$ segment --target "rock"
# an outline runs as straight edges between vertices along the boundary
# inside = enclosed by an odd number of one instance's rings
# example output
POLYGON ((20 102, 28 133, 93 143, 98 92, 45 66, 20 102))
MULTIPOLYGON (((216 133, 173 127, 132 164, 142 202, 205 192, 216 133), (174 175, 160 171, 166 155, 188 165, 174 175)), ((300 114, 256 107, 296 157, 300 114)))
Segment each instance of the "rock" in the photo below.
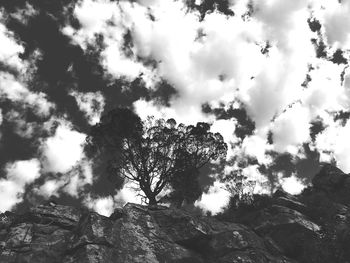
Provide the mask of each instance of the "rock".
POLYGON ((125 263, 148 262, 152 263, 175 262, 181 263, 238 262, 292 262, 278 252, 270 250, 265 240, 244 225, 233 223, 221 222, 215 219, 201 216, 196 216, 182 210, 158 206, 150 207, 134 204, 128 204, 122 209, 117 209, 111 217, 106 217, 90 211, 83 211, 71 207, 47 204, 31 209, 30 213, 22 215, 12 214, 3 218, 3 227, 0 233, 0 262, 45 263, 43 262, 76 263, 125 263))
POLYGON ((305 249, 308 249, 310 244, 316 244, 318 239, 318 233, 322 228, 310 220, 304 215, 292 209, 285 207, 276 205, 272 205, 271 207, 263 209, 264 210, 258 212, 252 220, 251 225, 257 233, 263 236, 269 237, 283 250, 284 254, 292 258, 299 259, 306 253, 305 249))
POLYGON ((33 221, 44 224, 52 224, 60 226, 66 229, 74 229, 77 225, 81 215, 81 211, 75 208, 67 206, 57 205, 41 205, 31 209, 29 214, 26 216, 30 217, 33 221))
POLYGON ((282 189, 280 189, 282 188, 278 189, 274 192, 273 197, 273 198, 277 199, 278 198, 282 198, 290 200, 297 201, 297 198, 294 196, 288 193, 282 189))
MULTIPOLYGON (((133 204, 127 204, 124 208, 125 217, 115 223, 118 226, 117 243, 118 256, 119 262, 128 262, 132 263, 141 262, 203 262, 202 258, 199 254, 187 249, 172 241, 172 239, 163 232, 160 227, 153 218, 149 210, 144 206, 133 204)), ((154 210, 158 212, 163 210, 154 210)))
POLYGON ((123 217, 124 213, 122 208, 116 208, 112 214, 111 214, 109 218, 114 221, 115 220, 116 220, 123 217))
POLYGON ((331 165, 328 164, 323 166, 319 173, 315 175, 312 181, 314 189, 318 191, 322 191, 326 193, 331 200, 338 202, 346 205, 350 203, 350 175, 346 174, 339 169, 331 165))
POLYGON ((244 251, 236 251, 228 254, 220 258, 216 261, 214 262, 223 263, 295 263, 297 262, 287 258, 274 257, 269 254, 264 253, 264 251, 255 250, 251 249, 248 249, 244 251))
POLYGON ((306 205, 294 199, 292 199, 284 197, 280 196, 282 197, 275 198, 273 202, 277 205, 286 207, 294 210, 299 212, 303 214, 307 214, 308 213, 308 209, 306 205))
POLYGON ((14 213, 7 211, 4 213, 0 214, 0 230, 8 228, 14 222, 16 218, 16 215, 14 213))
MULTIPOLYGON (((273 259, 264 243, 264 240, 255 234, 252 230, 241 224, 220 222, 209 218, 197 218, 179 209, 168 210, 151 213, 160 227, 173 241, 202 255, 210 262, 233 262, 236 254, 245 254, 245 259, 250 260, 246 262, 255 262, 253 250, 267 258, 273 259)), ((282 260, 282 257, 276 257, 276 260, 282 260)))
POLYGON ((348 177, 348 175, 343 172, 339 169, 329 164, 325 164, 321 169, 318 174, 315 175, 312 181, 313 185, 314 188, 320 190, 326 191, 326 192, 330 193, 334 192, 337 188, 340 188, 344 186, 344 182, 348 177))

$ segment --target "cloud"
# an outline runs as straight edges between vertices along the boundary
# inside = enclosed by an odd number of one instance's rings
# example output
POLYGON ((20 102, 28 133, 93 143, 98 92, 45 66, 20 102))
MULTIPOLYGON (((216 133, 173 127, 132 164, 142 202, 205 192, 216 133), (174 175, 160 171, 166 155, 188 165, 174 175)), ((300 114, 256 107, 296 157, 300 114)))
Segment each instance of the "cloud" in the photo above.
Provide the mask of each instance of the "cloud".
POLYGON ((238 139, 235 135, 234 132, 236 127, 236 123, 235 119, 230 119, 228 120, 218 120, 214 121, 211 127, 210 131, 214 133, 219 133, 222 135, 225 142, 228 146, 228 151, 226 159, 227 158, 228 159, 234 155, 234 153, 232 147, 230 147, 230 144, 232 144, 238 141, 238 139))
POLYGON ((5 166, 6 178, 0 179, 0 197, 2 201, 0 205, 0 211, 3 212, 12 208, 16 204, 22 201, 25 186, 33 182, 40 177, 41 173, 40 174, 41 167, 40 163, 38 159, 31 159, 29 160, 16 161, 12 163, 9 163, 5 166))
POLYGON ((113 198, 109 196, 110 197, 93 198, 90 196, 88 196, 85 201, 85 204, 91 209, 100 214, 105 216, 109 216, 113 213, 115 206, 113 198))
POLYGON ((345 84, 341 85, 341 76, 344 66, 335 64, 329 61, 317 60, 315 64, 315 69, 310 72, 310 76, 311 80, 308 84, 308 88, 304 92, 303 96, 301 98, 303 99, 303 103, 310 108, 310 113, 314 116, 321 115, 325 111, 337 111, 348 108, 350 104, 349 98, 350 100, 349 92, 345 84))
POLYGON ((31 138, 35 137, 36 133, 39 128, 38 124, 34 122, 28 122, 23 114, 22 114, 17 111, 12 110, 8 112, 7 112, 5 116, 5 119, 13 124, 13 131, 18 135, 24 138, 31 138))
POLYGON ((58 196, 58 190, 64 185, 64 181, 63 180, 59 181, 60 180, 49 179, 51 180, 48 180, 38 188, 35 188, 34 192, 39 194, 45 197, 58 196))
POLYGON ((90 125, 94 125, 100 121, 100 118, 105 106, 105 101, 104 97, 101 92, 85 92, 71 91, 70 95, 74 96, 77 102, 79 108, 84 114, 88 121, 90 125))
POLYGON ((284 191, 288 192, 288 193, 296 195, 296 194, 300 194, 305 187, 306 187, 302 180, 298 178, 294 175, 291 176, 286 178, 281 178, 280 181, 281 187, 282 187, 284 191))
POLYGON ((18 188, 18 187, 14 182, 2 179, 0 179, 0 197, 2 201, 0 205, 0 210, 2 213, 6 211, 11 209, 14 205, 22 201, 22 199, 20 196, 20 194, 22 190, 18 188))
POLYGON ((274 150, 281 153, 285 152, 289 152, 294 154, 298 154, 298 146, 310 139, 310 121, 311 121, 308 109, 303 107, 298 103, 289 108, 279 116, 276 119, 272 124, 271 130, 273 135, 274 150))
POLYGON ((82 192, 84 195, 84 187, 87 185, 92 185, 93 183, 92 163, 84 159, 79 165, 76 169, 74 169, 64 177, 60 179, 62 180, 60 181, 65 181, 67 182, 62 190, 70 195, 74 197, 79 197, 82 192))
POLYGON ((16 80, 14 76, 8 73, 0 72, 0 100, 6 99, 12 101, 12 102, 20 105, 25 108, 29 108, 33 110, 36 115, 40 116, 45 117, 49 115, 51 110, 55 107, 54 104, 48 101, 45 94, 41 92, 33 92, 26 88, 24 84, 16 80))
POLYGON ((87 160, 83 159, 78 164, 73 167, 67 172, 63 174, 59 173, 52 176, 48 176, 48 178, 43 184, 35 186, 34 191, 35 193, 44 197, 47 198, 54 195, 54 196, 59 197, 63 193, 67 194, 73 197, 78 198, 86 194, 85 186, 93 184, 92 163, 87 160))
POLYGON ((81 25, 81 29, 75 30, 69 25, 63 28, 63 33, 71 37, 74 42, 78 44, 83 48, 86 49, 88 45, 95 45, 97 35, 103 35, 103 43, 104 47, 101 53, 101 60, 102 64, 107 70, 111 74, 116 78, 124 77, 132 80, 137 77, 142 73, 145 73, 149 71, 142 65, 144 64, 138 62, 135 56, 125 54, 123 49, 124 41, 124 37, 127 32, 130 17, 123 11, 125 7, 127 10, 131 4, 125 1, 118 4, 115 2, 111 2, 103 0, 99 1, 86 0, 81 2, 74 8, 74 14, 81 25))
POLYGON ((164 107, 155 103, 152 101, 148 101, 141 99, 133 103, 136 112, 141 118, 145 120, 149 116, 153 116, 157 118, 165 118, 163 119, 173 118, 179 123, 183 123, 187 125, 194 124, 198 122, 204 122, 209 121, 209 122, 214 120, 214 117, 209 117, 203 113, 201 109, 197 107, 190 107, 175 109, 171 107, 164 107))
POLYGON ((218 182, 215 182, 213 186, 210 187, 207 193, 203 193, 201 199, 195 202, 195 206, 199 207, 205 211, 209 211, 215 215, 216 214, 223 211, 224 207, 228 205, 230 197, 230 193, 226 190, 224 189, 224 185, 218 182))
POLYGON ((333 158, 337 161, 337 165, 346 173, 350 172, 350 157, 349 153, 350 149, 350 141, 349 137, 350 127, 350 122, 347 122, 345 126, 342 126, 340 122, 332 122, 334 123, 329 123, 329 125, 326 129, 316 136, 315 147, 320 151, 321 155, 321 161, 330 162, 333 158))
POLYGON ((22 186, 24 185, 32 182, 40 176, 40 169, 41 169, 39 160, 37 159, 30 159, 32 160, 21 161, 17 161, 11 164, 7 164, 5 169, 7 172, 7 179, 13 181, 17 184, 22 186))
POLYGON ((265 164, 270 162, 271 161, 269 157, 265 154, 266 152, 267 151, 272 149, 272 146, 268 144, 266 139, 262 136, 258 135, 253 135, 247 137, 243 140, 242 145, 237 147, 242 149, 243 152, 239 152, 236 154, 245 154, 249 156, 257 158, 258 162, 261 164, 265 164))
POLYGON ((350 49, 350 31, 347 26, 350 22, 350 1, 345 0, 343 1, 327 1, 328 3, 324 3, 326 8, 321 12, 325 28, 325 31, 329 44, 345 49, 350 49))
POLYGON ((0 60, 2 63, 6 63, 7 65, 16 69, 19 70, 23 67, 23 63, 19 57, 19 54, 23 52, 24 50, 23 46, 19 45, 15 40, 13 33, 7 30, 4 24, 1 23, 4 18, 5 20, 4 15, 0 9, 0 41, 2 47, 0 51, 0 60))
MULTIPOLYGON (((344 170, 349 170, 347 134, 349 130, 347 122, 334 121, 334 117, 342 111, 346 113, 350 106, 350 75, 346 63, 349 59, 350 31, 347 25, 350 20, 350 1, 308 0, 285 1, 281 0, 246 0, 228 1, 236 16, 228 16, 214 9, 204 15, 194 8, 190 9, 184 1, 156 0, 128 1, 80 0, 63 7, 68 18, 64 20, 40 5, 35 5, 40 11, 27 4, 7 15, 1 10, 0 41, 4 47, 0 51, 0 102, 2 110, 0 121, 3 142, 8 138, 40 142, 39 150, 44 173, 48 174, 44 184, 38 187, 42 193, 48 194, 65 192, 75 197, 81 197, 80 187, 93 182, 91 170, 82 150, 87 126, 84 117, 90 125, 98 123, 102 111, 121 105, 133 107, 143 119, 150 115, 160 118, 173 118, 188 125, 201 121, 212 123, 212 131, 221 133, 227 143, 232 145, 228 156, 256 159, 259 165, 269 165, 278 157, 267 154, 273 150, 281 154, 288 152, 301 158, 304 144, 310 144, 309 128, 311 123, 318 119, 325 127, 316 137, 313 147, 321 152, 321 160, 335 159, 344 170), (232 115, 223 120, 214 111, 204 112, 203 105, 227 111, 231 105, 240 105, 249 121, 249 131, 240 131, 240 121, 232 115), (157 92, 162 95, 162 81, 173 87, 175 96, 169 96, 164 103, 153 95, 157 92), (324 42, 324 56, 316 55, 314 43, 324 42), (319 30, 311 30, 308 21, 311 17, 320 24, 319 30), (342 56, 342 63, 338 64, 332 57, 335 53, 342 56), (53 120, 59 120, 55 132, 51 135, 53 120), (138 78, 142 79, 144 83, 133 85, 128 84, 138 78), (140 96, 134 96, 139 87, 144 93, 140 96), (119 94, 116 99, 110 94, 119 94)), ((245 173, 260 182, 264 181, 255 164, 244 168, 245 173)), ((121 201, 132 200, 132 195, 125 187, 116 198, 121 201)), ((110 201, 102 200, 98 206, 107 214, 110 201)), ((13 188, 17 184, 2 179, 2 184, 13 188)), ((296 182, 289 179, 284 184, 298 186, 296 182)), ((211 194, 226 198, 213 188, 211 194)), ((13 194, 11 203, 16 201, 17 196, 13 194)), ((203 196, 202 200, 212 201, 203 196)))
POLYGON ((52 172, 56 173, 58 172, 63 173, 67 172, 83 158, 83 144, 85 140, 85 135, 74 130, 66 123, 62 122, 57 128, 54 136, 50 137, 46 139, 41 147, 42 153, 43 162, 44 170, 48 172, 52 172))

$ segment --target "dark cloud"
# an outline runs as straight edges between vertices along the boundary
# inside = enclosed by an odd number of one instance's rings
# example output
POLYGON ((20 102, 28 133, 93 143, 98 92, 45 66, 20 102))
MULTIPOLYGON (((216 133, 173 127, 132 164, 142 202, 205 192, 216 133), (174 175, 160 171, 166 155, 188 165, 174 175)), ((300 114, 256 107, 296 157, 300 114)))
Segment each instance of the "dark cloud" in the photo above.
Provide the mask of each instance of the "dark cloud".
POLYGON ((3 169, 5 164, 8 162, 12 162, 18 160, 25 160, 31 158, 37 154, 37 142, 31 138, 30 139, 21 137, 13 131, 13 124, 9 122, 5 119, 2 124, 0 130, 1 134, 0 147, 0 169, 3 169))
POLYGON ((309 18, 307 21, 310 28, 312 32, 320 32, 321 28, 321 23, 315 18, 309 18))
POLYGON ((346 58, 344 58, 343 53, 344 53, 341 49, 337 49, 334 53, 331 59, 330 59, 333 63, 340 64, 347 64, 348 62, 346 58))
POLYGON ((154 101, 159 104, 168 107, 170 107, 170 102, 174 97, 178 96, 178 91, 171 85, 165 80, 162 80, 156 84, 154 88, 150 92, 149 96, 147 96, 147 100, 151 100, 154 101))
POLYGON ((326 128, 321 119, 317 119, 312 122, 311 121, 310 132, 310 136, 313 142, 315 141, 317 135, 319 134, 326 128))
POLYGON ((311 41, 315 48, 316 56, 318 58, 327 58, 327 47, 322 38, 320 39, 318 39, 312 38, 311 41))
POLYGON ((209 104, 206 104, 202 105, 202 111, 207 114, 213 114, 215 115, 217 120, 223 119, 225 120, 229 119, 234 118, 237 120, 237 125, 234 132, 237 137, 243 140, 246 136, 252 135, 254 130, 255 130, 255 124, 248 115, 243 105, 242 104, 240 108, 234 108, 231 106, 230 108, 226 110, 223 105, 222 107, 218 108, 212 108, 209 104))
POLYGON ((340 112, 336 112, 334 117, 334 121, 340 121, 342 126, 345 126, 350 117, 350 111, 338 111, 340 112))
POLYGON ((198 5, 195 0, 186 0, 186 3, 188 7, 192 10, 197 10, 200 14, 200 19, 203 20, 208 12, 209 13, 216 11, 215 10, 229 16, 235 16, 234 12, 230 9, 230 1, 228 0, 204 0, 198 5))

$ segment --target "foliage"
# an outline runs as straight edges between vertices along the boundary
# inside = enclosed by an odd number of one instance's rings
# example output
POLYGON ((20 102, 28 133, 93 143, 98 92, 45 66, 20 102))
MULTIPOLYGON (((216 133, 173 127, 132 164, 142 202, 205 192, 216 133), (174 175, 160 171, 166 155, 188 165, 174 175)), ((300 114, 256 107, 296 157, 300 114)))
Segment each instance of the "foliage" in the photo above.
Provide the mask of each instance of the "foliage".
POLYGON ((225 186, 226 190, 231 193, 231 205, 234 206, 238 207, 240 203, 250 203, 252 200, 253 193, 256 182, 252 180, 248 180, 248 177, 243 174, 241 170, 234 172, 232 172, 224 178, 225 186))
POLYGON ((231 222, 236 222, 243 223, 248 220, 248 222, 251 218, 252 213, 254 213, 260 210, 270 206, 272 203, 272 197, 268 195, 251 194, 248 199, 239 200, 237 203, 237 198, 231 197, 228 205, 224 211, 216 216, 219 220, 231 222))
POLYGON ((150 117, 144 122, 139 117, 128 109, 115 109, 102 118, 101 122, 92 127, 91 132, 87 138, 88 151, 93 154, 102 154, 108 152, 111 173, 120 177, 136 183, 141 195, 151 204, 157 204, 157 197, 163 189, 171 185, 178 194, 183 194, 189 199, 199 195, 188 192, 197 187, 194 179, 199 169, 213 160, 226 157, 227 146, 219 133, 211 133, 209 124, 200 122, 195 126, 181 124, 177 125, 174 119, 167 120, 150 117))

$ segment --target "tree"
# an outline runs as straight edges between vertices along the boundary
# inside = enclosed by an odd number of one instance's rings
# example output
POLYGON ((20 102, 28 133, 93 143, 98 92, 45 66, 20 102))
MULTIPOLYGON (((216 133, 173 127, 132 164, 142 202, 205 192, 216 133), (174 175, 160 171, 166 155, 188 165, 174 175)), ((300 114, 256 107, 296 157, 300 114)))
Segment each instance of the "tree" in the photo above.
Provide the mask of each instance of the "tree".
POLYGON ((226 156, 227 146, 224 142, 222 136, 218 133, 210 133, 210 124, 204 123, 199 123, 195 126, 187 126, 183 124, 177 125, 174 119, 167 120, 150 117, 145 121, 141 121, 139 117, 131 111, 127 109, 116 109, 101 118, 101 122, 92 127, 91 131, 87 138, 87 145, 90 153, 97 154, 108 153, 109 157, 110 170, 113 174, 136 183, 141 195, 148 200, 151 205, 159 203, 157 197, 163 189, 171 185, 171 182, 176 185, 175 177, 190 171, 195 171, 199 169, 209 162, 226 156))

